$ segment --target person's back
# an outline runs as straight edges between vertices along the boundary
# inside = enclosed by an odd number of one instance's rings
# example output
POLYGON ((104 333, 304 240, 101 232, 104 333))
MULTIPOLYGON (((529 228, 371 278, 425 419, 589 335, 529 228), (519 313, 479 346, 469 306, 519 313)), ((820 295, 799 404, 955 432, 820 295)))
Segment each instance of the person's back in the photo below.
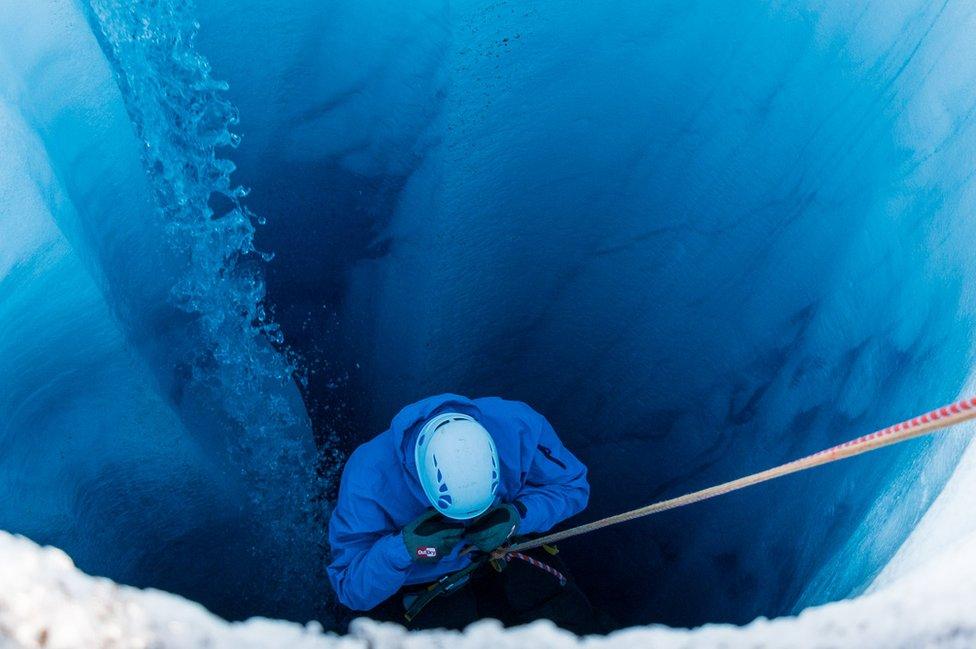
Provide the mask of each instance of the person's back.
MULTIPOLYGON (((542 533, 586 507, 589 493, 585 466, 563 446, 547 419, 523 403, 491 397, 473 400, 446 393, 411 404, 398 413, 387 430, 358 448, 350 457, 343 472, 338 499, 330 521, 329 538, 333 557, 327 571, 340 603, 376 618, 404 622, 405 607, 430 583, 468 568, 474 559, 507 543, 512 536, 542 533)), ((527 565, 511 566, 499 574, 486 567, 460 574, 451 596, 437 599, 417 618, 415 625, 460 628, 480 617, 496 617, 513 624, 540 617, 557 617, 560 611, 572 611, 570 619, 556 622, 585 630, 588 604, 573 586, 561 587, 551 575, 527 565), (520 594, 512 600, 506 593, 505 582, 518 579, 520 594)))

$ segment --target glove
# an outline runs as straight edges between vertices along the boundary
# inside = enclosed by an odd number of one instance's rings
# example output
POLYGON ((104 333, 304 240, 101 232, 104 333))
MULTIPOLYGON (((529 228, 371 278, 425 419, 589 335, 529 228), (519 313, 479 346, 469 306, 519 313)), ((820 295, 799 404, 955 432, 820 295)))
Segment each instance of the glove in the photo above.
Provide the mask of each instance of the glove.
POLYGON ((467 529, 464 535, 464 540, 484 552, 490 552, 498 548, 507 540, 516 534, 521 518, 515 506, 508 504, 501 504, 490 510, 467 529))
POLYGON ((431 507, 401 530, 403 539, 412 560, 416 562, 433 563, 448 555, 461 540, 464 530, 463 525, 445 518, 431 507))

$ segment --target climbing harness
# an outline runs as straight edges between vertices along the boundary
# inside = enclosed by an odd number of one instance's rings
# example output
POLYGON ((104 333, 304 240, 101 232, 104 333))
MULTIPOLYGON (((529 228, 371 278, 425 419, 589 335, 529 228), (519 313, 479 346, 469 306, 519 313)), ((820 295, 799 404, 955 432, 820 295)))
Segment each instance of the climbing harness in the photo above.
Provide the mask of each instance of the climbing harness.
MULTIPOLYGON (((408 622, 412 621, 428 604, 441 595, 448 595, 467 583, 472 574, 488 562, 498 573, 504 569, 504 562, 512 558, 518 559, 551 575, 559 581, 560 586, 566 586, 567 578, 560 571, 549 565, 520 552, 514 552, 504 551, 504 558, 496 556, 496 553, 482 555, 474 559, 471 564, 458 572, 446 575, 430 585, 424 590, 405 603, 407 609, 403 616, 408 622)), ((557 550, 553 547, 546 545, 545 550, 551 554, 556 554, 557 550)))
POLYGON ((491 559, 489 554, 474 560, 466 567, 456 572, 444 576, 434 582, 409 602, 404 602, 408 604, 404 617, 408 622, 412 621, 430 602, 440 596, 449 594, 466 584, 471 574, 491 559))
POLYGON ((551 534, 511 545, 493 553, 496 558, 559 541, 638 518, 702 501, 780 477, 851 457, 941 430, 976 417, 976 398, 969 398, 931 411, 921 416, 910 419, 782 465, 711 487, 551 534))

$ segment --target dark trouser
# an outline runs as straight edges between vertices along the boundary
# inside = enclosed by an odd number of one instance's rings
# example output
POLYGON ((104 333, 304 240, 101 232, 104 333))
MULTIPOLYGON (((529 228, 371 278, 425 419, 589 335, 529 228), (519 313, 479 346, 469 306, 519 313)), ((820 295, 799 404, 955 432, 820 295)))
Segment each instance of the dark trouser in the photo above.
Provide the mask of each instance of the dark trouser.
MULTIPOLYGON (((579 634, 603 632, 587 598, 571 579, 563 587, 553 575, 518 559, 512 559, 501 573, 487 564, 473 573, 468 583, 449 594, 434 598, 410 623, 404 619, 403 596, 425 589, 423 586, 409 586, 365 614, 374 619, 396 622, 413 629, 447 628, 459 630, 478 619, 491 618, 499 620, 507 626, 521 625, 538 619, 549 619, 559 626, 579 634)), ((526 553, 569 576, 560 558, 542 550, 533 550, 526 553)))

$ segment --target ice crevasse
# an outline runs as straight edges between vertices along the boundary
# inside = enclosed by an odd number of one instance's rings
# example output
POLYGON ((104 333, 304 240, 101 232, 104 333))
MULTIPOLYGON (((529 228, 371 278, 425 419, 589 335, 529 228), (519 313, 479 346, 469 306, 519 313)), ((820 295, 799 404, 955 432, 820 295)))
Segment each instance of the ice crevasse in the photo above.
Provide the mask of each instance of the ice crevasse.
MULTIPOLYGON (((336 473, 346 452, 380 429, 400 405, 432 393, 500 394, 533 403, 591 469, 591 519, 779 464, 970 393, 976 278, 972 175, 976 10, 966 2, 907 0, 876 4, 748 2, 726 7, 704 2, 350 2, 7 0, 0 4, 0 530, 0 576, 0 639, 23 645, 69 646, 73 637, 147 644, 406 646, 435 639, 359 622, 345 639, 323 578, 325 524, 336 473), (226 624, 188 599, 227 619, 319 620, 323 627, 257 620, 226 624)), ((585 591, 626 630, 588 643, 844 645, 969 646, 976 640, 973 494, 976 464, 963 428, 563 545, 585 591)), ((507 632, 486 621, 454 639, 461 643, 561 646, 578 640, 543 623, 507 632)))

